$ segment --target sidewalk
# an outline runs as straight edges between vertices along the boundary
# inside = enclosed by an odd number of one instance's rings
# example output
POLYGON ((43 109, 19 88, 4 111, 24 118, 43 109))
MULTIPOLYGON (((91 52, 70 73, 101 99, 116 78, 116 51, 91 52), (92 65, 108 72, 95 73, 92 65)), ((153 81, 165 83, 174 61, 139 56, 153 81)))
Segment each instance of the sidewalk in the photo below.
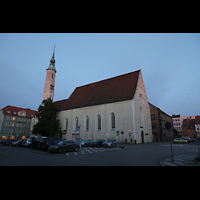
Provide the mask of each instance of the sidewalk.
POLYGON ((198 157, 199 153, 198 155, 198 150, 196 149, 187 149, 189 150, 185 150, 178 154, 174 155, 174 162, 171 161, 172 157, 169 157, 160 161, 161 166, 200 166, 200 161, 196 161, 195 158, 198 157))

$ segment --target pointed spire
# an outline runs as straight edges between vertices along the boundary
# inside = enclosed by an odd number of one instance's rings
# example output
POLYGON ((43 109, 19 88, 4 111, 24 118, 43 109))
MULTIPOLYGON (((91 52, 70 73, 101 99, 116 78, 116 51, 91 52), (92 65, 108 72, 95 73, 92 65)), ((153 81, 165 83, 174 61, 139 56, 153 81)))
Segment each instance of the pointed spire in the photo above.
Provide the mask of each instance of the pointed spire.
POLYGON ((52 70, 56 71, 55 64, 55 56, 54 58, 55 50, 55 46, 54 44, 53 54, 51 59, 50 60, 50 64, 48 68, 48 69, 52 69, 52 70))
POLYGON ((57 45, 54 45, 53 55, 52 58, 54 58, 55 50, 55 46, 57 45))

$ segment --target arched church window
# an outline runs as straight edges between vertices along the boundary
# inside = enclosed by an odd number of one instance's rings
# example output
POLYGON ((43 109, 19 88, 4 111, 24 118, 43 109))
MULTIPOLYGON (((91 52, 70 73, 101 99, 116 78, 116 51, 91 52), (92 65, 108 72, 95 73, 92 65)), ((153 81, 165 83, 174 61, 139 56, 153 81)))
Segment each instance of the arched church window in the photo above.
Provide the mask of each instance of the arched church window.
POLYGON ((90 117, 86 116, 86 131, 90 130, 89 129, 89 118, 90 117))
POLYGON ((145 127, 144 126, 144 122, 143 119, 144 119, 142 106, 140 106, 139 113, 140 127, 141 128, 145 127))
POLYGON ((116 125, 115 122, 115 115, 112 111, 111 116, 111 129, 115 129, 116 125))
POLYGON ((97 130, 101 130, 101 117, 98 113, 97 118, 97 130))
POLYGON ((77 130, 78 124, 78 117, 76 117, 75 120, 75 127, 76 125, 75 129, 77 132, 78 128, 77 130))
POLYGON ((68 118, 66 118, 65 125, 65 130, 68 130, 68 118))

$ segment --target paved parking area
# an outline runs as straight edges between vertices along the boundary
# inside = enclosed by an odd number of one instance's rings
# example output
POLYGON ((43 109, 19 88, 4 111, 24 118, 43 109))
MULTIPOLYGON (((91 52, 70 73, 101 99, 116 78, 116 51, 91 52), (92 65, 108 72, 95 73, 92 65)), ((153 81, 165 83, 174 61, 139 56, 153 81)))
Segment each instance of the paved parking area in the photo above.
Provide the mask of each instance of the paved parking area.
POLYGON ((174 160, 172 163, 172 157, 169 157, 161 161, 160 164, 163 166, 200 166, 200 162, 198 162, 194 159, 198 156, 198 152, 197 149, 187 149, 189 150, 185 150, 178 154, 174 156, 174 160))
POLYGON ((168 166, 177 166, 194 165, 194 163, 191 163, 193 159, 198 153, 198 148, 200 148, 200 140, 194 143, 184 144, 173 144, 173 150, 175 159, 175 163, 170 161, 171 151, 169 141, 164 144, 160 142, 156 143, 141 144, 133 145, 124 144, 118 144, 116 148, 107 148, 85 147, 81 148, 78 152, 66 152, 62 154, 54 153, 49 153, 48 151, 44 151, 30 148, 16 147, 0 145, 0 166, 161 166, 159 165, 168 166), (120 148, 121 145, 125 148, 120 148))
POLYGON ((113 151, 118 151, 124 149, 119 147, 111 148, 104 148, 98 147, 100 148, 90 147, 83 147, 77 152, 66 152, 65 155, 68 156, 73 156, 88 155, 92 154, 103 153, 113 151))

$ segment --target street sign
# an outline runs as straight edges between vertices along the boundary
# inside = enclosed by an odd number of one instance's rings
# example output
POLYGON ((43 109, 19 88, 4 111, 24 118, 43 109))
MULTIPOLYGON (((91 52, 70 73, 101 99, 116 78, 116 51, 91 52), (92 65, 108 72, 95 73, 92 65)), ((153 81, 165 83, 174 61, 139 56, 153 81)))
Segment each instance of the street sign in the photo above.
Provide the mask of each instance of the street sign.
POLYGON ((64 136, 67 132, 66 130, 63 130, 62 134, 63 133, 64 136))
POLYGON ((122 130, 121 132, 122 136, 124 133, 122 130))
POLYGON ((119 134, 119 131, 117 129, 116 133, 118 137, 119 134))
POLYGON ((169 129, 167 130, 171 129, 171 123, 167 122, 165 124, 166 129, 169 129))

